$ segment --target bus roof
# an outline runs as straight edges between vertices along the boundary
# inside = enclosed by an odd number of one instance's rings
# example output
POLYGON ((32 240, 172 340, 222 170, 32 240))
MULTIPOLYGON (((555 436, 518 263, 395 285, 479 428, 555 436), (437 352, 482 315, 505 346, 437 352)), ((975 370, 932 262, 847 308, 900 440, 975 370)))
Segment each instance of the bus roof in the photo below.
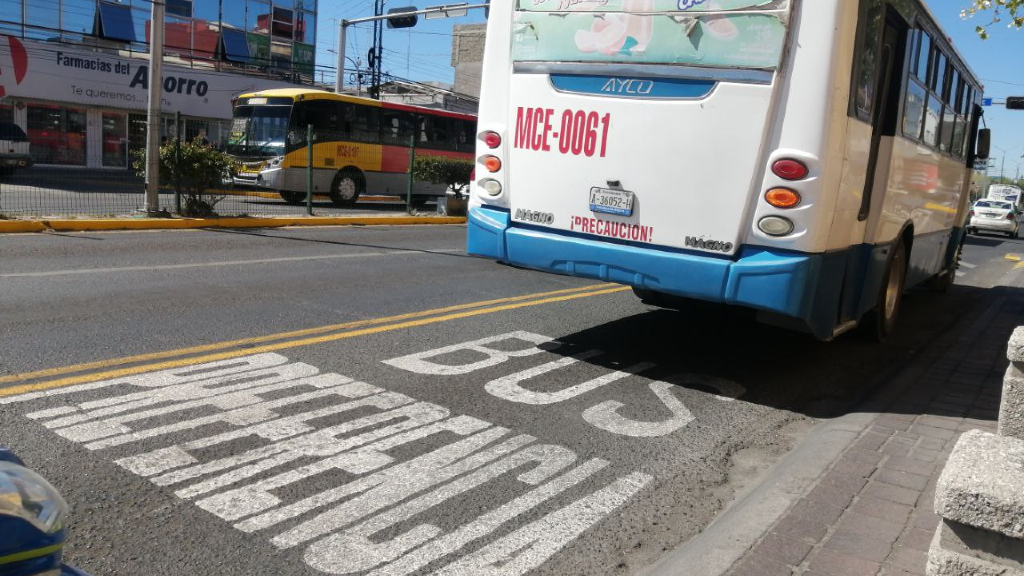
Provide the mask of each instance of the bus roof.
POLYGON ((238 99, 257 97, 273 97, 309 100, 331 100, 384 108, 402 110, 438 116, 442 116, 466 120, 476 120, 476 116, 472 115, 431 108, 379 101, 374 99, 352 96, 314 89, 306 88, 278 88, 258 91, 239 95, 238 99))

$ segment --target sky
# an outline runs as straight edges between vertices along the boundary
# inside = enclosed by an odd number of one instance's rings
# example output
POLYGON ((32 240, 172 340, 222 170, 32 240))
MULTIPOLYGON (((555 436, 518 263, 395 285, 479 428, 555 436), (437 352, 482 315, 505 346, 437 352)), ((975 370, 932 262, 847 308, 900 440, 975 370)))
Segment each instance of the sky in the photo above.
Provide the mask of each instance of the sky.
MULTIPOLYGON (((972 20, 961 19, 960 12, 968 4, 967 0, 925 0, 943 28, 984 85, 986 96, 1001 100, 1009 96, 1024 96, 1024 66, 1020 62, 1024 57, 1024 31, 1010 30, 1002 22, 989 27, 990 39, 981 41, 975 30, 976 25, 988 23, 989 17, 979 16, 972 20)), ((383 71, 398 77, 420 81, 433 80, 453 82, 453 69, 450 64, 453 24, 484 22, 483 10, 472 10, 467 17, 454 19, 420 20, 415 28, 396 30, 385 29, 383 41, 384 52, 383 71)), ((1024 173, 1024 111, 1009 111, 1001 106, 986 107, 986 122, 993 132, 992 156, 996 167, 993 175, 997 175, 1004 157, 1007 175, 1013 177, 1018 169, 1024 173)), ((319 0, 317 63, 323 66, 335 67, 337 42, 337 20, 373 15, 373 0, 319 0)), ((349 26, 347 54, 354 59, 360 58, 365 66, 366 56, 371 40, 371 24, 349 26)), ((412 6, 414 0, 389 0, 384 9, 412 6)), ((455 2, 451 0, 421 0, 418 8, 455 2)))

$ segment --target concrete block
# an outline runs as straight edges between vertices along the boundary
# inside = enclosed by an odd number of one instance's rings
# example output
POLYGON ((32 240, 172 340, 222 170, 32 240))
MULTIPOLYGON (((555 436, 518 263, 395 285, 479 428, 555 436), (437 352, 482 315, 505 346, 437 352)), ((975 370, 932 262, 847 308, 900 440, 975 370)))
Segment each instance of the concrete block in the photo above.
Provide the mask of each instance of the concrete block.
POLYGON ((944 550, 955 552, 1016 570, 1024 574, 1024 540, 1009 537, 999 533, 977 528, 949 520, 943 520, 937 531, 939 535, 939 544, 944 550))
POLYGON ((964 550, 958 550, 955 541, 949 544, 955 549, 947 549, 942 543, 950 541, 943 536, 950 528, 942 523, 937 530, 930 547, 926 569, 926 576, 1024 576, 1024 571, 970 555, 964 550))
POLYGON ((954 449, 937 483, 935 497, 935 512, 945 519, 1001 533, 1014 538, 1024 538, 1024 440, 999 436, 974 429, 963 434, 954 449))
POLYGON ((1007 357, 1011 362, 1024 362, 1024 326, 1016 328, 1012 334, 1008 344, 1007 357))
POLYGON ((1020 368, 1024 368, 1024 363, 1013 362, 1008 368, 1004 377, 998 427, 998 435, 1008 436, 1024 440, 1024 371, 1020 368))

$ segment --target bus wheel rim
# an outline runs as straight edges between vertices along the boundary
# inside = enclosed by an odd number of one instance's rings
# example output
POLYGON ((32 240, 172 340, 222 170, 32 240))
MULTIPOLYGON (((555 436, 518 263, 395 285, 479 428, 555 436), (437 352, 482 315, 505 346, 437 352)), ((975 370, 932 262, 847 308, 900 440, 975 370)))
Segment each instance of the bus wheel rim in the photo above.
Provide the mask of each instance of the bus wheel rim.
POLYGON ((355 181, 351 178, 342 178, 338 185, 338 192, 340 197, 347 200, 355 197, 356 187, 355 181))
POLYGON ((885 315, 886 319, 890 319, 894 317, 899 300, 900 293, 902 290, 902 281, 903 273, 902 252, 897 252, 893 259, 892 264, 893 267, 889 275, 888 282, 886 287, 885 304, 885 315))

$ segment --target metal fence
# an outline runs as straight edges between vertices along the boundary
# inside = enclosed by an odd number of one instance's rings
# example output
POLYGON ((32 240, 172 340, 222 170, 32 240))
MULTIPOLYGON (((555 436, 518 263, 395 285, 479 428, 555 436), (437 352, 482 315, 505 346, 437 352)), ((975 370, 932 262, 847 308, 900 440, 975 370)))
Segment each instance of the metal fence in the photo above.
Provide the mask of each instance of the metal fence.
MULTIPOLYGON (((368 215, 392 212, 430 212, 444 210, 444 186, 415 183, 411 197, 408 171, 416 151, 408 145, 382 147, 354 141, 351 133, 314 132, 314 147, 301 146, 310 135, 294 131, 264 137, 258 146, 242 149, 230 142, 230 124, 169 117, 162 125, 163 154, 173 153, 177 146, 195 142, 210 149, 232 154, 228 172, 200 196, 220 216, 368 215), (287 169, 262 173, 287 148, 301 148, 286 156, 287 169)), ((121 217, 141 214, 146 207, 144 178, 140 169, 145 142, 145 124, 110 133, 127 133, 127 137, 103 137, 100 143, 86 137, 85 127, 70 126, 66 119, 52 131, 30 131, 25 140, 32 166, 0 170, 0 218, 121 217)), ((160 188, 159 207, 172 214, 188 215, 189 197, 194 190, 178 176, 163 175, 160 188)))

